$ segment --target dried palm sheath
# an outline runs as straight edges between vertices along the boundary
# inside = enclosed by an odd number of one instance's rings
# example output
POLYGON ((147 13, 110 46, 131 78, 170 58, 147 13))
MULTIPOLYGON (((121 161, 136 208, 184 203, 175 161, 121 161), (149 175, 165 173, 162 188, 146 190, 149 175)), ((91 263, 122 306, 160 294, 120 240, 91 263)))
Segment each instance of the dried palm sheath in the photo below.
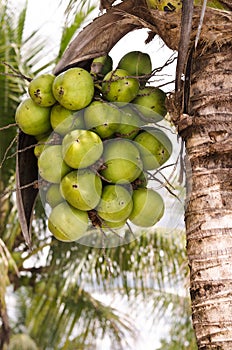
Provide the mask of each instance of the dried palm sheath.
POLYGON ((38 193, 38 186, 36 186, 36 182, 38 178, 37 158, 35 157, 32 145, 34 145, 36 142, 35 138, 24 133, 20 131, 18 136, 16 168, 16 186, 17 190, 16 192, 18 215, 19 220, 24 238, 30 248, 31 242, 31 226, 35 201, 38 193))
MULTIPOLYGON (((179 43, 181 22, 180 15, 176 13, 166 13, 161 11, 151 10, 148 8, 145 0, 126 0, 118 5, 110 7, 107 12, 95 19, 81 31, 71 43, 54 69, 54 74, 58 75, 61 72, 66 70, 71 67, 81 67, 88 70, 91 64, 93 58, 109 53, 117 42, 128 33, 137 29, 146 28, 150 31, 150 36, 159 35, 170 49, 174 50, 178 50, 179 43)), ((26 147, 32 145, 34 141, 31 137, 20 131, 18 141, 17 164, 16 174, 17 180, 17 202, 20 222, 23 234, 28 245, 30 246, 31 240, 31 224, 34 205, 38 191, 33 185, 23 189, 19 189, 26 185, 32 184, 37 180, 38 176, 37 161, 32 149, 21 152, 26 147)), ((231 40, 231 13, 222 11, 218 11, 207 9, 205 16, 205 22, 201 31, 201 42, 205 43, 204 48, 214 43, 221 45, 231 40)), ((189 49, 193 46, 198 27, 201 12, 201 8, 195 8, 193 13, 192 30, 190 41, 189 49)))

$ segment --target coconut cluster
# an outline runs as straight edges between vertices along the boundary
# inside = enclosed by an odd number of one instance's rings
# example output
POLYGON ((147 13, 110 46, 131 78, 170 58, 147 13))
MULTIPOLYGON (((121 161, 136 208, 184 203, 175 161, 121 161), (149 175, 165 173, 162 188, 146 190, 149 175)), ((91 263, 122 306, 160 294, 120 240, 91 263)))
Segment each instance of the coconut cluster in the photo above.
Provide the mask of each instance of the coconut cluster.
POLYGON ((165 99, 167 95, 160 89, 147 84, 152 71, 151 59, 148 54, 133 50, 121 58, 116 69, 113 69, 112 59, 109 55, 93 59, 90 72, 80 67, 71 68, 56 76, 52 74, 42 74, 31 81, 28 88, 29 95, 17 108, 15 118, 19 128, 25 133, 34 136, 37 141, 34 152, 38 160, 40 191, 44 204, 50 207, 48 226, 51 233, 59 240, 68 242, 75 241, 86 235, 90 228, 98 227, 102 230, 117 230, 129 222, 140 227, 151 227, 160 220, 164 212, 164 202, 159 193, 148 187, 148 175, 152 170, 160 168, 169 158, 172 152, 172 143, 156 123, 162 120, 166 114, 165 99))

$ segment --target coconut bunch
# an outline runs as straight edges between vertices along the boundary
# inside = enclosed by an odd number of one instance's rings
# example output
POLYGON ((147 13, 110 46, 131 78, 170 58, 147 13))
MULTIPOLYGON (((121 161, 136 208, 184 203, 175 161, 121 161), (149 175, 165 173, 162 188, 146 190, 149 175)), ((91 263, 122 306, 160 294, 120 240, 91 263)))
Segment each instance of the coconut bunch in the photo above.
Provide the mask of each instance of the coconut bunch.
POLYGON ((112 232, 124 227, 128 223, 140 227, 152 227, 163 217, 165 205, 161 195, 150 187, 148 179, 151 172, 160 168, 169 158, 172 152, 172 143, 156 123, 162 120, 166 114, 165 100, 166 96, 163 90, 147 84, 152 72, 152 66, 150 56, 139 51, 132 51, 123 56, 114 70, 110 55, 93 59, 90 71, 77 67, 70 68, 56 76, 52 74, 43 74, 33 79, 28 86, 28 96, 19 105, 16 111, 15 118, 19 128, 26 134, 34 136, 36 141, 34 153, 37 158, 40 195, 45 208, 49 207, 48 214, 48 229, 59 240, 69 242, 78 240, 86 235, 94 228, 112 232))

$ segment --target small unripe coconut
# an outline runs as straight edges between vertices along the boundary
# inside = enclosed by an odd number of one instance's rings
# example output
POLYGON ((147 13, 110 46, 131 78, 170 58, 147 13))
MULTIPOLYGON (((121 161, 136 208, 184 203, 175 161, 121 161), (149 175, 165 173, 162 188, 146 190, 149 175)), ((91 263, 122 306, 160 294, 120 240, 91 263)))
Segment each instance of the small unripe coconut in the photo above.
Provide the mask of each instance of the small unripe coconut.
POLYGON ((97 133, 102 139, 107 138, 111 136, 118 130, 121 120, 121 112, 117 104, 113 105, 106 102, 98 101, 94 101, 85 109, 84 116, 85 124, 87 129, 91 129, 97 133))
POLYGON ((101 197, 102 187, 102 182, 99 176, 89 169, 83 169, 81 170, 73 171, 64 176, 61 182, 60 187, 61 192, 62 196, 66 199, 69 204, 78 209, 86 211, 90 210, 95 208, 99 202, 101 197))
POLYGON ((158 88, 149 86, 139 90, 139 91, 136 97, 136 98, 131 102, 135 104, 138 110, 143 116, 144 120, 146 120, 152 122, 157 122, 163 119, 163 118, 167 113, 167 111, 165 103, 166 99, 166 95, 164 91, 158 88))
POLYGON ((121 222, 127 219, 131 212, 133 207, 132 198, 130 192, 120 185, 106 185, 103 189, 101 200, 99 204, 96 209, 99 216, 104 220, 108 222, 121 222))
POLYGON ((142 188, 138 188, 140 189, 134 190, 132 197, 133 201, 133 208, 129 218, 130 221, 137 226, 144 227, 150 227, 154 225, 162 218, 164 211, 164 203, 162 198, 157 192, 152 189, 142 188))
POLYGON ((86 232, 88 228, 88 215, 86 211, 82 211, 71 206, 67 202, 63 202, 53 208, 48 221, 48 227, 50 231, 58 240, 66 242, 70 242, 75 241, 82 237, 86 232))
POLYGON ((121 137, 124 138, 132 139, 137 135, 139 131, 141 126, 145 124, 144 123, 139 116, 140 115, 136 112, 136 108, 131 104, 128 104, 122 108, 121 109, 121 122, 118 126, 117 130, 116 135, 121 137))
POLYGON ((101 56, 93 59, 91 66, 91 73, 104 76, 105 75, 112 70, 113 65, 113 61, 111 57, 112 56, 106 55, 105 56, 101 56))
POLYGON ((62 143, 62 151, 63 157, 66 163, 71 167, 75 169, 81 168, 85 168, 93 164, 101 157, 103 150, 103 144, 101 138, 97 134, 92 131, 86 130, 77 130, 72 131, 65 136, 62 143))
POLYGON ((47 133, 51 129, 50 118, 50 107, 44 107, 40 106, 34 102, 31 98, 27 98, 19 104, 16 110, 15 118, 16 122, 21 130, 26 134, 35 136, 40 134, 47 133))
POLYGON ((53 74, 43 74, 35 78, 29 83, 28 90, 30 96, 34 102, 41 106, 48 107, 54 105, 56 101, 52 91, 52 87, 55 77, 53 74))
POLYGON ((82 110, 76 111, 69 110, 58 104, 52 107, 51 112, 50 119, 53 130, 57 133, 63 136, 64 136, 69 132, 75 129, 84 129, 85 127, 83 115, 83 111, 82 110))
POLYGON ((63 159, 62 154, 62 150, 61 145, 48 145, 50 146, 46 146, 38 159, 38 167, 40 176, 45 180, 52 183, 59 183, 64 175, 71 171, 70 167, 67 165, 63 159))
POLYGON ((164 132, 156 128, 145 130, 140 133, 135 137, 134 141, 139 149, 141 157, 143 164, 144 170, 152 170, 158 168, 168 160, 172 152, 172 144, 171 142, 164 132))
POLYGON ((133 100, 136 96, 139 90, 139 83, 138 79, 132 77, 128 77, 131 75, 125 70, 121 69, 117 69, 108 73, 104 78, 102 84, 102 92, 105 99, 111 102, 129 102, 133 100))
POLYGON ((142 170, 143 166, 139 150, 132 141, 125 139, 117 138, 104 142, 104 150, 103 154, 104 166, 103 170, 100 172, 102 176, 110 182, 114 183, 125 184, 134 181, 140 174, 142 170))
POLYGON ((152 65, 150 56, 146 53, 144 53, 140 51, 131 51, 124 55, 120 60, 118 64, 118 68, 126 70, 129 74, 129 75, 136 76, 147 75, 151 74, 152 70, 152 65))
POLYGON ((65 200, 62 196, 60 190, 60 184, 57 183, 57 184, 54 183, 50 185, 46 192, 46 201, 52 208, 63 202, 65 200))
POLYGON ((38 159, 39 157, 43 151, 46 145, 46 143, 48 139, 48 137, 45 137, 41 139, 34 148, 34 154, 38 159))
POLYGON ((84 69, 80 68, 71 68, 64 72, 63 72, 56 77, 53 83, 53 93, 57 101, 64 107, 71 110, 79 110, 86 107, 91 101, 93 97, 94 93, 94 84, 93 79, 89 72, 84 69))

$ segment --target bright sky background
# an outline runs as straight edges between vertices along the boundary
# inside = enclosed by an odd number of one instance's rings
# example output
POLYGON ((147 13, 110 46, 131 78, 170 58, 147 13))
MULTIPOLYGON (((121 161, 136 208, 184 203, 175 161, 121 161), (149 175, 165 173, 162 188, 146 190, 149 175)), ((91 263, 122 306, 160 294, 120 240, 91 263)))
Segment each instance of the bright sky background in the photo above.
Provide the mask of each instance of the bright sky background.
MULTIPOLYGON (((64 19, 63 15, 65 6, 58 7, 59 0, 28 0, 28 11, 25 34, 26 36, 35 30, 39 29, 39 35, 47 39, 47 52, 42 57, 45 63, 49 61, 50 56, 54 55, 57 51, 61 33, 61 29, 64 19)), ((99 299, 119 309, 123 312, 126 312, 134 319, 135 327, 141 331, 138 338, 133 346, 133 350, 155 350, 159 344, 158 339, 160 334, 165 328, 165 322, 152 328, 152 323, 150 319, 146 320, 146 315, 149 311, 149 305, 141 304, 138 317, 133 309, 129 308, 126 302, 122 302, 119 297, 115 299, 110 295, 106 295, 102 294, 99 299)), ((153 62, 153 69, 162 66, 170 56, 172 52, 162 44, 159 38, 155 38, 152 42, 145 46, 144 41, 147 36, 147 30, 138 30, 129 34, 125 37, 114 47, 110 53, 116 66, 121 57, 127 52, 134 50, 138 50, 149 53, 153 62)), ((176 212, 181 211, 175 215, 175 219, 170 214, 170 226, 176 219, 176 227, 183 224, 181 217, 182 213, 181 208, 178 208, 178 203, 175 203, 176 208, 176 212)), ((97 344, 96 350, 114 350, 107 337, 103 342, 97 344)), ((175 69, 174 65, 166 69, 165 74, 171 75, 164 78, 168 81, 173 80, 175 69)), ((17 0, 17 5, 14 5, 17 12, 20 5, 24 0, 17 0)), ((174 85, 169 85, 163 89, 169 91, 174 85)), ((98 11, 94 11, 94 16, 98 16, 98 11)), ((157 85, 163 82, 157 81, 157 85)), ((162 77, 157 77, 158 81, 162 77)))

